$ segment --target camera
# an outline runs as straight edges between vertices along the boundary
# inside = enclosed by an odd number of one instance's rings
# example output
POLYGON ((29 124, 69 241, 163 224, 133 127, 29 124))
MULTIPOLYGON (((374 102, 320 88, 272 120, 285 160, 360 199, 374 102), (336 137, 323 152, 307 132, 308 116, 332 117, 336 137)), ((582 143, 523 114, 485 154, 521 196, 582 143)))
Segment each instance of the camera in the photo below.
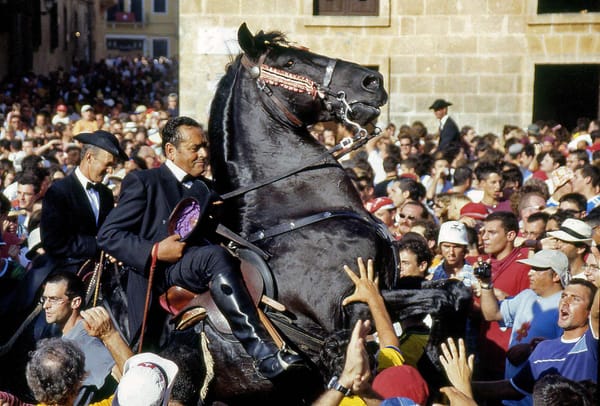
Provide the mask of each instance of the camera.
POLYGON ((481 279, 487 279, 491 277, 492 275, 492 271, 491 264, 487 262, 479 262, 477 266, 477 267, 474 268, 474 272, 475 276, 481 279))

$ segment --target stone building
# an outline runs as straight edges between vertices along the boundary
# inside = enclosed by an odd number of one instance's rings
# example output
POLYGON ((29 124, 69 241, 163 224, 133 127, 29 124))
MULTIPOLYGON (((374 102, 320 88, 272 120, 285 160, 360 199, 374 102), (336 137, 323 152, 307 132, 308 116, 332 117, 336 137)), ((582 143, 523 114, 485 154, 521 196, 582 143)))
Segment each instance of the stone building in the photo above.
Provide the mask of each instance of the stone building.
POLYGON ((537 119, 555 119, 572 128, 578 116, 598 117, 600 49, 600 6, 597 0, 330 0, 188 0, 180 2, 180 87, 182 112, 205 122, 216 83, 223 73, 226 65, 237 53, 236 30, 245 21, 251 30, 280 30, 287 34, 289 39, 315 52, 377 68, 383 74, 390 99, 382 112, 379 124, 384 125, 389 121, 399 124, 421 120, 434 132, 437 124, 428 107, 435 98, 444 98, 454 103, 450 112, 460 125, 472 125, 481 133, 490 131, 500 133, 504 124, 525 126, 537 119))

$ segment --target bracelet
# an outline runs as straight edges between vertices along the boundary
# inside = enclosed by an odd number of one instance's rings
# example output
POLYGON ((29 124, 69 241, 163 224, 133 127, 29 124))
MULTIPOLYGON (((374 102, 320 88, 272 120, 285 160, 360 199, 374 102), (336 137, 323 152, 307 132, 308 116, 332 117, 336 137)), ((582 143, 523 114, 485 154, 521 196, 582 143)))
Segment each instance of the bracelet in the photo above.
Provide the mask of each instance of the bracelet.
POLYGON ((493 288, 493 284, 494 283, 490 282, 486 284, 480 283, 481 288, 487 290, 492 290, 493 288))

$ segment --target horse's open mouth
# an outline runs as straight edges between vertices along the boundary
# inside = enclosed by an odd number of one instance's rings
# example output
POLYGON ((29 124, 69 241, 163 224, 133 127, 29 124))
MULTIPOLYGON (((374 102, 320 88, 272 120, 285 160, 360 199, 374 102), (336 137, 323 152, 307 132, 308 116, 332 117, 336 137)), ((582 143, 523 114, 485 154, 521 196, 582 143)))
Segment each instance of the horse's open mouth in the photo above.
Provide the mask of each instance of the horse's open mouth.
POLYGON ((350 104, 352 111, 349 113, 350 119, 362 125, 372 122, 380 115, 380 111, 379 107, 374 106, 360 102, 355 102, 350 104))

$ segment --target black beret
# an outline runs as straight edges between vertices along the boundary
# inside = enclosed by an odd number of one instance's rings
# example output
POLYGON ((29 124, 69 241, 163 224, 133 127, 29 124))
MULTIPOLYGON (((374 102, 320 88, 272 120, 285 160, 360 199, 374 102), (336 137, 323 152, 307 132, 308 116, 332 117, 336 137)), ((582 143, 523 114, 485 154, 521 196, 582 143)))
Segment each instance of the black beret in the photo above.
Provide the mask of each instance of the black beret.
POLYGON ((433 103, 429 108, 429 109, 438 110, 452 105, 453 104, 443 99, 438 99, 433 102, 433 103))
POLYGON ((114 135, 106 131, 98 130, 91 133, 81 133, 75 136, 74 139, 84 144, 88 144, 96 146, 123 160, 128 160, 129 158, 121 148, 117 139, 114 135))

